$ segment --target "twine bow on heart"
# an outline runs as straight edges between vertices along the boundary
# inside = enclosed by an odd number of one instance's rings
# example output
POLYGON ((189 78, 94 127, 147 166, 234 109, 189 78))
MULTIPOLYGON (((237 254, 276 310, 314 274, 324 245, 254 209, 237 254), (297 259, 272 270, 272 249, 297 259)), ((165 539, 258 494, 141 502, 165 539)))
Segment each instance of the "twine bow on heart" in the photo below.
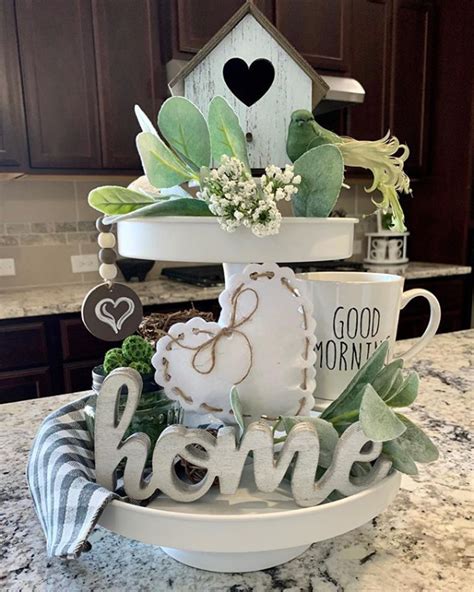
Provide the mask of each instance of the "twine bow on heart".
POLYGON ((184 332, 176 337, 169 335, 170 343, 165 347, 169 351, 173 343, 184 349, 190 350, 195 352, 192 358, 192 366, 195 371, 203 375, 208 375, 214 370, 216 363, 216 355, 217 345, 223 337, 230 337, 235 333, 243 337, 247 344, 249 353, 249 362, 246 371, 239 381, 235 382, 236 385, 241 383, 246 379, 250 372, 253 364, 253 349, 249 339, 240 328, 251 319, 257 310, 259 305, 259 297, 257 292, 252 288, 244 288, 244 284, 241 284, 232 295, 231 302, 232 307, 230 320, 229 324, 221 329, 216 333, 195 327, 191 330, 195 335, 206 334, 211 337, 198 346, 190 346, 181 342, 185 337, 184 332), (238 301, 245 292, 250 292, 254 294, 255 298, 255 303, 251 311, 239 320, 237 320, 238 301), (209 367, 203 369, 203 364, 199 364, 198 356, 210 350, 211 360, 209 367))

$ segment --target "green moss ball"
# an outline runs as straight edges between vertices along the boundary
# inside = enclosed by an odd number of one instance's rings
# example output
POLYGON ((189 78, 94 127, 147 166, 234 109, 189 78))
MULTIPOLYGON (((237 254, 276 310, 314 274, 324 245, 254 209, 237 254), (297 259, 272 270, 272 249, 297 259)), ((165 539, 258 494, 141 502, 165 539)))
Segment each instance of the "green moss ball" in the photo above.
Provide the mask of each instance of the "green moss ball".
POLYGON ((121 350, 120 348, 113 348, 106 353, 104 360, 103 367, 106 374, 108 374, 117 368, 126 366, 127 365, 121 350))
POLYGON ((138 371, 141 375, 146 375, 151 374, 153 370, 151 365, 145 362, 140 361, 130 362, 129 366, 134 369, 138 371))
POLYGON ((153 347, 146 340, 141 337, 133 334, 125 339, 122 345, 122 352, 129 365, 132 362, 145 362, 149 364, 153 353, 153 347))

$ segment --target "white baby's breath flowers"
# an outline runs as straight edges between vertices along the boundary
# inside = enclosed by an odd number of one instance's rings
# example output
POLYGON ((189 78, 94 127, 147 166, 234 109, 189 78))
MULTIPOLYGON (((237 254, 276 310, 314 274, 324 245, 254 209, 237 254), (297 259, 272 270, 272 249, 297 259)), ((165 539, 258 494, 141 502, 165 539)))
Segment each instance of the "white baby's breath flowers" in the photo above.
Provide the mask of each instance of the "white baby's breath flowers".
POLYGON ((221 165, 216 169, 212 169, 201 185, 201 191, 196 195, 207 203, 211 212, 216 215, 222 228, 230 232, 242 225, 248 228, 257 236, 265 236, 279 233, 282 216, 277 207, 277 202, 281 200, 290 200, 298 191, 298 185, 301 181, 300 176, 294 174, 293 165, 287 165, 283 171, 278 167, 271 165, 265 168, 265 173, 258 182, 253 179, 250 172, 239 159, 224 155, 221 159, 221 165))

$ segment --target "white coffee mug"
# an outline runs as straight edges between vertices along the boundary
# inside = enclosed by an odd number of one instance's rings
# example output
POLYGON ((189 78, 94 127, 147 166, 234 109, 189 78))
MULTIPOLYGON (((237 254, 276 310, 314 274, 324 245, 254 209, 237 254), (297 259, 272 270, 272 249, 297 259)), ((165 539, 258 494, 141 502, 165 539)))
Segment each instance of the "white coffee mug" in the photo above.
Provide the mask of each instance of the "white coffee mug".
POLYGON ((370 256, 373 260, 382 261, 386 259, 386 257, 388 242, 386 239, 374 239, 372 242, 372 247, 370 256))
POLYGON ((333 400, 338 397, 352 378, 383 341, 389 340, 389 359, 393 358, 393 350, 395 343, 400 311, 414 298, 423 297, 428 300, 430 307, 430 317, 426 330, 414 345, 398 356, 407 360, 416 355, 429 341, 435 334, 439 326, 441 315, 440 305, 436 297, 429 291, 422 289, 413 289, 403 292, 404 278, 392 274, 356 272, 318 272, 298 275, 305 283, 314 307, 313 313, 316 320, 317 355, 316 370, 316 399, 333 400))
POLYGON ((403 240, 399 239, 390 239, 388 245, 389 259, 392 260, 396 260, 401 258, 402 256, 403 240))

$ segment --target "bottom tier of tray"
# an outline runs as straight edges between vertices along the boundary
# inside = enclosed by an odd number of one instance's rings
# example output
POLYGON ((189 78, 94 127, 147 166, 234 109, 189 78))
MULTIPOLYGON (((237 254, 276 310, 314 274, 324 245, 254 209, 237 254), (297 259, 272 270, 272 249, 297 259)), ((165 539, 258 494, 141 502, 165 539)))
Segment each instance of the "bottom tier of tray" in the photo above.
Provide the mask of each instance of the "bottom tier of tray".
POLYGON ((178 561, 196 568, 219 572, 241 572, 261 570, 284 563, 300 555, 313 543, 338 536, 364 524, 385 510, 395 497, 400 485, 400 474, 396 471, 374 486, 360 493, 341 500, 307 508, 297 507, 291 495, 288 484, 283 484, 271 494, 265 494, 256 490, 250 465, 245 470, 239 491, 233 496, 221 495, 216 487, 200 500, 191 504, 175 502, 164 496, 159 497, 145 508, 120 501, 114 501, 106 507, 99 521, 100 525, 118 534, 146 543, 160 546, 166 553, 178 561))

